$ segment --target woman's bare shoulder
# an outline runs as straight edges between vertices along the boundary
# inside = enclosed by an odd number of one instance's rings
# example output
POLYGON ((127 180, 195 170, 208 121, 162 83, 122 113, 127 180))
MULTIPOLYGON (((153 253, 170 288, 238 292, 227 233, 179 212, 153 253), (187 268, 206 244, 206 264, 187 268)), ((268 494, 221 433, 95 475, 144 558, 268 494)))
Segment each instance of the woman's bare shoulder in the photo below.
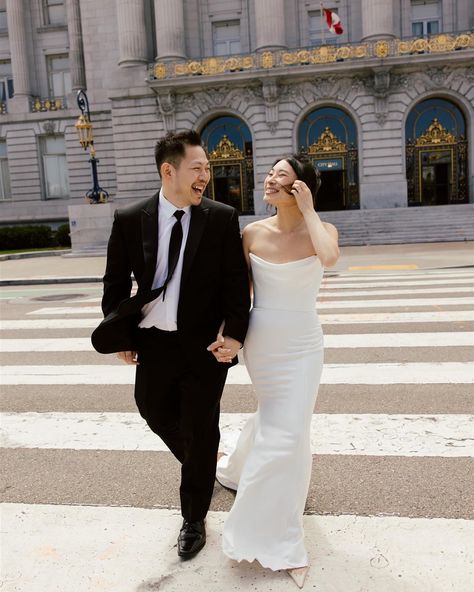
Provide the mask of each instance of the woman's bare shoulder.
POLYGON ((253 236, 258 233, 267 229, 271 228, 271 218, 267 218, 259 220, 250 223, 245 226, 243 230, 243 234, 246 235, 253 236))

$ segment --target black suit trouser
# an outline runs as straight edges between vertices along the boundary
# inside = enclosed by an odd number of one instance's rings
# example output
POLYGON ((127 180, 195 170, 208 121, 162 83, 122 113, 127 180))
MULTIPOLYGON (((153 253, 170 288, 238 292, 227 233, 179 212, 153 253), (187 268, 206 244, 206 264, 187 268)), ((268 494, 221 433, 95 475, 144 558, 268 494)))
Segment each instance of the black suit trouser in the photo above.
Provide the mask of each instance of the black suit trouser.
POLYGON ((205 517, 210 505, 215 479, 217 455, 220 436, 219 425, 220 401, 227 374, 227 367, 218 365, 213 369, 214 362, 201 366, 191 363, 192 351, 187 351, 186 346, 180 343, 178 332, 167 332, 153 328, 138 330, 137 348, 139 364, 136 371, 135 399, 140 413, 152 431, 159 436, 182 465, 181 472, 180 498, 183 518, 189 521, 198 521, 205 517))

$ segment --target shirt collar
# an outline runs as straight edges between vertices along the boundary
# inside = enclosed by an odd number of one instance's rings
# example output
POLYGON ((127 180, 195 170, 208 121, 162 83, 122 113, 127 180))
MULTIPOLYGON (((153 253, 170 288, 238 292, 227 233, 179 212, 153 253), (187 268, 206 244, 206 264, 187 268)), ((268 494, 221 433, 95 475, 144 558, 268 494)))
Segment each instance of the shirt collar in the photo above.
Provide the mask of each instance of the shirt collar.
POLYGON ((181 209, 185 214, 189 214, 192 206, 187 206, 183 208, 178 208, 169 201, 166 198, 160 189, 159 200, 159 204, 160 216, 163 216, 170 220, 173 217, 176 210, 181 209))

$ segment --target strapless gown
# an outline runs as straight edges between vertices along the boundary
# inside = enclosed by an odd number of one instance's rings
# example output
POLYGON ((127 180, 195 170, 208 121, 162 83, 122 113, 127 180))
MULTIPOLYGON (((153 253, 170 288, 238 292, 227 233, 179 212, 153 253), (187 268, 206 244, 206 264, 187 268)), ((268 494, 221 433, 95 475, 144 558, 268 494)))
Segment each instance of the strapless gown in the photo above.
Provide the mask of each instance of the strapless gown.
POLYGON ((323 267, 316 256, 281 264, 272 263, 250 253, 254 292, 254 304, 243 352, 246 365, 258 398, 258 410, 247 421, 232 452, 219 460, 217 467, 217 480, 225 486, 237 490, 234 504, 226 520, 223 531, 223 552, 234 560, 259 561, 262 566, 275 570, 309 565, 304 540, 303 515, 310 482, 312 459, 310 444, 310 432, 312 415, 323 366, 323 335, 316 309, 316 300, 323 274, 323 267))

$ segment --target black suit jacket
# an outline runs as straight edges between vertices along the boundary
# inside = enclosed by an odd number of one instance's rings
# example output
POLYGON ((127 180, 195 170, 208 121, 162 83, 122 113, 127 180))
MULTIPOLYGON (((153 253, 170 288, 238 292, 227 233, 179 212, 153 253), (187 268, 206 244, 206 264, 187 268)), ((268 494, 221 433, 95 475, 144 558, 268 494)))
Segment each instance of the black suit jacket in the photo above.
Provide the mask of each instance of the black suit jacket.
MULTIPOLYGON (((248 272, 240 237, 237 210, 204 197, 200 206, 192 206, 189 231, 184 254, 177 319, 178 333, 197 363, 212 366, 218 365, 213 355, 205 349, 215 339, 221 322, 225 321, 224 333, 243 343, 248 325, 250 302, 248 272)), ((136 350, 132 332, 128 334, 120 323, 121 318, 127 317, 133 328, 139 322, 141 306, 149 300, 156 267, 158 245, 158 193, 151 198, 124 209, 116 210, 108 247, 102 306, 105 319, 112 318, 112 323, 102 336, 100 326, 96 329, 102 342, 110 342, 110 351, 136 350), (131 272, 138 283, 137 297, 130 298, 132 284, 131 272), (114 319, 118 319, 117 330, 113 329, 114 319), (114 350, 114 339, 121 346, 114 350)))

